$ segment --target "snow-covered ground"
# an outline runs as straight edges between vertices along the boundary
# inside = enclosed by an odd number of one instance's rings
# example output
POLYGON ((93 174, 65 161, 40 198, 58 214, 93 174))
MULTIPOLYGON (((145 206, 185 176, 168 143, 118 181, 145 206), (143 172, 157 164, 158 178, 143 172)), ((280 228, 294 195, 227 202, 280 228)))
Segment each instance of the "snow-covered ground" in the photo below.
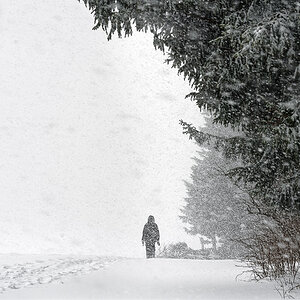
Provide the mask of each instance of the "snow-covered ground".
POLYGON ((29 286, 33 287, 37 285, 53 283, 55 282, 61 284, 66 280, 71 279, 75 276, 83 275, 102 268, 107 264, 117 260, 117 258, 100 257, 92 256, 82 256, 52 255, 18 255, 0 255, 0 292, 4 293, 10 290, 22 289, 29 286))
POLYGON ((8 263, 3 264, 4 257, 0 258, 1 266, 1 275, 0 285, 2 289, 1 299, 200 299, 204 300, 219 299, 264 299, 281 299, 275 288, 274 284, 266 282, 260 283, 247 281, 245 276, 236 279, 237 275, 244 269, 237 267, 238 262, 230 260, 220 261, 161 259, 130 259, 95 257, 70 257, 66 256, 30 257, 14 257, 19 261, 13 262, 14 258, 8 263))

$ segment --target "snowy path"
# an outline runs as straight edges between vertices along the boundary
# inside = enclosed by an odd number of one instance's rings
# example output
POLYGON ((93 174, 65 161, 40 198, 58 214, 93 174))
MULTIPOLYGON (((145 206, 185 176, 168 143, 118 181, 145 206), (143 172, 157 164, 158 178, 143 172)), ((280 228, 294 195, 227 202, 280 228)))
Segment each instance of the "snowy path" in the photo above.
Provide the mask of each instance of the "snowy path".
MULTIPOLYGON (((200 299, 204 300, 221 299, 259 299, 266 300, 280 299, 272 284, 267 283, 246 282, 240 280, 236 281, 235 277, 241 270, 235 266, 235 261, 211 261, 156 259, 151 260, 139 259, 121 259, 100 270, 103 265, 98 258, 94 262, 82 259, 81 261, 63 262, 59 265, 53 266, 49 269, 56 270, 54 278, 60 274, 74 273, 80 269, 83 274, 94 268, 99 269, 86 275, 72 276, 62 282, 62 277, 54 282, 47 284, 14 290, 5 291, 0 297, 0 299, 200 299)), ((33 270, 39 270, 33 272, 32 278, 40 278, 40 268, 29 267, 33 270)), ((48 275, 52 274, 48 270, 48 275)), ((10 278, 20 278, 15 276, 10 278)))

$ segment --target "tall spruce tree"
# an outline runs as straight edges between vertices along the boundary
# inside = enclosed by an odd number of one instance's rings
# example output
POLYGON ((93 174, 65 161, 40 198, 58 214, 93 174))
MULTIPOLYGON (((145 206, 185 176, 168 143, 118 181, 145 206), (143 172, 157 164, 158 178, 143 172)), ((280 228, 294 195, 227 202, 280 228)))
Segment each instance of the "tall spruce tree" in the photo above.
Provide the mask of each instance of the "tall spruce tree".
POLYGON ((199 131, 190 124, 182 121, 184 131, 199 143, 212 142, 226 157, 237 158, 243 160, 243 166, 229 170, 228 175, 238 180, 247 187, 252 198, 265 204, 289 210, 300 210, 300 137, 299 133, 300 111, 300 5, 298 0, 159 0, 82 0, 88 7, 94 16, 96 29, 101 27, 105 31, 110 39, 114 33, 127 36, 133 33, 132 28, 152 32, 154 37, 154 47, 167 52, 167 61, 188 79, 195 91, 189 95, 196 103, 199 108, 210 111, 216 123, 236 129, 236 136, 228 138, 221 137, 199 131))
MULTIPOLYGON (((224 159, 220 152, 216 151, 213 147, 208 146, 204 149, 200 147, 201 151, 198 151, 198 156, 193 158, 195 162, 193 167, 190 181, 185 182, 187 190, 187 196, 185 199, 185 204, 181 211, 182 213, 181 219, 188 224, 186 231, 193 235, 203 235, 210 238, 214 245, 217 236, 228 246, 232 246, 237 243, 233 242, 237 237, 240 238, 242 229, 251 221, 247 211, 248 199, 248 195, 237 187, 225 174, 228 169, 241 165, 240 163, 224 159)), ((228 137, 232 135, 232 131, 212 124, 211 119, 206 118, 206 124, 205 131, 220 136, 228 137)))

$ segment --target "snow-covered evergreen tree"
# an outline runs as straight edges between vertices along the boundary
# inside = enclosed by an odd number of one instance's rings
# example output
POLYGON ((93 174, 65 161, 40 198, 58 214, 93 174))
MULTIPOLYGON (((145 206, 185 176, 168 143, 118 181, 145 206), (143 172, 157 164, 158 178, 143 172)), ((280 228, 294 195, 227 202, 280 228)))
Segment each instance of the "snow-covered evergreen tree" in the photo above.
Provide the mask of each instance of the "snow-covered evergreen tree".
MULTIPOLYGON (((186 229, 188 233, 195 235, 199 234, 210 238, 214 245, 217 237, 220 238, 225 245, 235 246, 233 240, 241 235, 241 230, 250 219, 247 211, 248 199, 248 195, 236 186, 225 174, 231 168, 242 165, 238 162, 224 159, 221 153, 217 151, 209 145, 207 148, 198 151, 198 157, 194 157, 195 164, 192 168, 191 181, 185 181, 188 195, 185 199, 186 203, 182 210, 182 214, 181 219, 188 224, 186 229)), ((213 125, 210 118, 206 118, 206 126, 203 130, 212 134, 217 134, 220 136, 230 136, 234 133, 231 130, 222 128, 221 126, 213 125)))

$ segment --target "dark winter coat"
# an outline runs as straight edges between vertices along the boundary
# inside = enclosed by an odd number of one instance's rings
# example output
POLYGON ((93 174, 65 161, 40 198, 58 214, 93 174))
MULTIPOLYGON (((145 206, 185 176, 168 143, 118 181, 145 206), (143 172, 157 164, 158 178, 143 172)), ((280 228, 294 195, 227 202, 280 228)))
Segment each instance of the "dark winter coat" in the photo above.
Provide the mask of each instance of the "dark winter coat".
POLYGON ((142 239, 146 244, 150 244, 154 245, 156 243, 154 242, 159 242, 160 237, 159 230, 157 225, 154 221, 154 217, 150 216, 148 219, 148 221, 144 226, 143 232, 142 239))

